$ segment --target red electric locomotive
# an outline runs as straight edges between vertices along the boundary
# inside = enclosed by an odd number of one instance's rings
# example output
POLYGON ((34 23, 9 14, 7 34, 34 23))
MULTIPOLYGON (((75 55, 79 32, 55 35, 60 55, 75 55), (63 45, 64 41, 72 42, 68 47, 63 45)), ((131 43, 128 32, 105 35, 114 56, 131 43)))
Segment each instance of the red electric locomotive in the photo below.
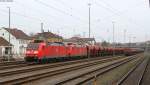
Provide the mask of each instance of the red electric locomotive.
POLYGON ((59 42, 52 42, 54 43, 48 42, 47 43, 42 41, 40 42, 33 42, 29 44, 28 43, 26 54, 25 60, 28 61, 43 61, 45 62, 57 59, 63 59, 72 58, 79 57, 83 57, 87 56, 87 47, 82 45, 77 45, 70 43, 66 44, 59 42))

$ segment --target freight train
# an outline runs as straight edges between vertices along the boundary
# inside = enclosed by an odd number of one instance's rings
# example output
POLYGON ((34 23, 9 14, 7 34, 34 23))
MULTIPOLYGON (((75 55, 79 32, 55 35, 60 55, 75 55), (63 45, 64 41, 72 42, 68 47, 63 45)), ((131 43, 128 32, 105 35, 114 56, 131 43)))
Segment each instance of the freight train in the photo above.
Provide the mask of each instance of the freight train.
POLYGON ((53 61, 58 59, 61 60, 83 58, 91 57, 104 56, 115 55, 113 54, 118 55, 124 54, 127 55, 132 55, 143 51, 135 49, 127 48, 116 48, 106 47, 102 47, 94 45, 80 45, 72 43, 69 43, 65 44, 61 42, 46 42, 38 40, 35 41, 34 41, 28 44, 26 51, 25 61, 30 62, 48 62, 53 61))

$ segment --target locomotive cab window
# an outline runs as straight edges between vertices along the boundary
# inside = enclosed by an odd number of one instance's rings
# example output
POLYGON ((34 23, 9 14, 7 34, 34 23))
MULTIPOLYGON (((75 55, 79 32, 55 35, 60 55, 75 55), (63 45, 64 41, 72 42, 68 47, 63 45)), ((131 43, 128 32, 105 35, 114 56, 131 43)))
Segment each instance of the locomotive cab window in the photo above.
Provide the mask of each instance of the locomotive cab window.
POLYGON ((37 43, 30 43, 29 45, 28 43, 27 49, 37 50, 39 48, 39 44, 37 43))
POLYGON ((64 43, 59 42, 55 42, 50 44, 53 46, 64 46, 64 43))

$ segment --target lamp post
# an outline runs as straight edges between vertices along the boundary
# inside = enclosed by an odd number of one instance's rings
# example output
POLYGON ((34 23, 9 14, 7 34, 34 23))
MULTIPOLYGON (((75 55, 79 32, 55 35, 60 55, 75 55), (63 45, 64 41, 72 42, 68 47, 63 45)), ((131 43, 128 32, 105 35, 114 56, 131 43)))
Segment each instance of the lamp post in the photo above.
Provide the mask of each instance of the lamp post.
MULTIPOLYGON (((10 42, 10 31, 9 33, 9 38, 8 43, 9 41, 9 45, 8 58, 8 63, 10 60, 10 56, 11 50, 10 45, 11 47, 10 42)), ((9 11, 9 30, 10 28, 10 22, 11 24, 10 19, 10 15, 11 15, 10 11, 10 7, 7 7, 9 11)))
POLYGON ((131 35, 129 35, 129 44, 128 46, 130 49, 131 45, 131 35))
MULTIPOLYGON (((91 21, 90 23, 91 17, 91 12, 90 14, 91 10, 91 3, 88 4, 89 8, 89 37, 90 39, 91 27, 91 21)), ((90 57, 90 48, 88 46, 88 60, 90 57)))
POLYGON ((113 54, 113 58, 115 55, 115 22, 114 21, 112 22, 113 26, 113 49, 114 47, 113 54))
POLYGON ((124 30, 124 45, 126 42, 126 34, 127 30, 125 28, 124 30))
POLYGON ((150 6, 150 0, 149 1, 149 8, 150 6))
POLYGON ((91 3, 88 4, 89 8, 89 37, 90 39, 91 29, 91 21, 90 23, 91 17, 91 3))

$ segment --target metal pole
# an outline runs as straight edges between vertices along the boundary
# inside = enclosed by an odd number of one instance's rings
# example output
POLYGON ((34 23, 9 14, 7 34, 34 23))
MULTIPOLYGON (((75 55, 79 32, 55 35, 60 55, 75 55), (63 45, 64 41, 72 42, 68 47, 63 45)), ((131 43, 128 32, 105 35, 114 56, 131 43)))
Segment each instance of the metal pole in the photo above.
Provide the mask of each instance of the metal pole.
POLYGON ((44 30, 43 27, 43 23, 41 23, 41 29, 42 35, 42 39, 45 40, 44 30))
POLYGON ((44 32, 43 25, 43 23, 41 23, 41 28, 42 34, 44 32))
MULTIPOLYGON (((124 29, 124 38, 123 43, 124 43, 123 47, 125 48, 126 46, 125 42, 126 44, 126 29, 124 29)), ((123 53, 125 56, 125 51, 123 53)))
POLYGON ((135 44, 133 43, 137 43, 135 41, 136 37, 134 36, 135 37, 131 37, 133 38, 132 42, 132 44, 133 42, 132 47, 135 47, 135 44))
POLYGON ((131 48, 131 34, 129 37, 129 48, 131 48))
POLYGON ((147 35, 145 35, 145 47, 144 52, 144 56, 147 56, 148 50, 148 46, 149 44, 147 40, 147 35))
MULTIPOLYGON (((8 61, 10 61, 10 55, 11 51, 10 46, 10 31, 9 33, 9 41, 8 39, 9 43, 9 52, 8 57, 8 61)), ((8 7, 9 11, 9 30, 10 28, 10 23, 11 25, 10 18, 10 7, 8 7)))
POLYGON ((107 33, 108 35, 107 40, 108 38, 108 44, 109 42, 109 29, 107 29, 107 33))
MULTIPOLYGON (((90 17, 91 19, 90 15, 91 17, 90 11, 91 11, 90 7, 91 9, 91 3, 88 4, 89 8, 89 37, 90 39, 91 27, 90 17)), ((89 53, 88 51, 88 60, 90 57, 90 49, 88 49, 89 53)))
POLYGON ((124 45, 126 42, 126 29, 124 29, 124 45))
POLYGON ((90 39, 91 29, 91 22, 90 21, 91 15, 90 10, 91 12, 91 4, 89 2, 88 6, 89 4, 89 37, 90 39))
POLYGON ((114 21, 112 22, 113 26, 113 49, 114 47, 113 54, 113 58, 115 55, 115 37, 114 36, 115 32, 114 34, 115 30, 115 22, 114 21))
POLYGON ((149 1, 149 8, 150 6, 150 0, 149 1))

